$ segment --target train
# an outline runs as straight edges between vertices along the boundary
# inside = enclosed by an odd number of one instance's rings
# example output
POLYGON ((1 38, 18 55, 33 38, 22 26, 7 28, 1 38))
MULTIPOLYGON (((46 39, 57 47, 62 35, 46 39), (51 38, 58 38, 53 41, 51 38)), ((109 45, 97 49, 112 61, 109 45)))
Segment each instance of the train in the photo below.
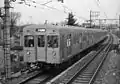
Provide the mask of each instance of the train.
POLYGON ((23 46, 24 52, 24 62, 29 63, 33 63, 33 64, 37 63, 41 65, 46 65, 44 64, 53 65, 58 65, 70 60, 71 58, 72 60, 73 56, 91 46, 95 44, 103 39, 107 36, 107 31, 99 29, 95 29, 79 27, 71 26, 63 26, 47 25, 41 24, 39 25, 34 24, 24 27, 23 31, 23 35, 22 40, 23 38, 23 42, 24 48, 23 46))

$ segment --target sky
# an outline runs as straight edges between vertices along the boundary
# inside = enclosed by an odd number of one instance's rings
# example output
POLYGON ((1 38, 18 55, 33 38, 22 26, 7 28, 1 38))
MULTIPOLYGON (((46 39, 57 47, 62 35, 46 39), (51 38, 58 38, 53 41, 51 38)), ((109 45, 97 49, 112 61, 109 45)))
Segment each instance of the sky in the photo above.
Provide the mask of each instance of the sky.
MULTIPOLYGON (((34 23, 38 24, 40 23, 44 23, 46 19, 49 22, 47 23, 52 23, 64 21, 68 16, 68 12, 70 12, 72 11, 75 16, 75 17, 79 23, 83 22, 84 20, 88 20, 90 16, 90 10, 94 12, 96 11, 100 12, 100 13, 99 17, 96 18, 118 18, 118 16, 120 13, 120 0, 64 0, 64 3, 59 2, 56 0, 51 0, 53 1, 45 5, 50 6, 48 7, 41 5, 39 4, 43 4, 49 1, 52 1, 50 0, 26 0, 28 5, 29 4, 32 6, 30 6, 23 4, 19 4, 17 3, 21 0, 16 0, 16 2, 12 2, 11 4, 14 8, 9 11, 16 12, 20 12, 22 16, 21 17, 20 22, 19 20, 19 24, 34 23), (37 3, 32 3, 32 1, 34 1, 37 3), (51 7, 53 8, 48 8, 51 7), (34 7, 35 6, 37 7, 34 7)), ((0 8, 3 4, 1 3, 5 1, 1 0, 0 0, 0 8)))

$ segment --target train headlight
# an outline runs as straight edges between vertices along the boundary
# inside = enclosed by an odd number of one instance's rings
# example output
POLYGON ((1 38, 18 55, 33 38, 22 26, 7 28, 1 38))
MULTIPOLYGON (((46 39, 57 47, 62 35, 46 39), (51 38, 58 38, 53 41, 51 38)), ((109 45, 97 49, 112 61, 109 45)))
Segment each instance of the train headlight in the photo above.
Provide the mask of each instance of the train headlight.
POLYGON ((30 52, 28 50, 27 55, 30 55, 30 52))

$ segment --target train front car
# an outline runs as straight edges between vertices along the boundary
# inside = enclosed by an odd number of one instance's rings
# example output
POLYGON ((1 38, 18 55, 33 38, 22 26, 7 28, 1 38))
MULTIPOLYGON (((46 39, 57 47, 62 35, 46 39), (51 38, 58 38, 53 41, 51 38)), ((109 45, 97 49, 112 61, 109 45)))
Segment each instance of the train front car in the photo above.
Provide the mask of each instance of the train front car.
POLYGON ((24 61, 28 63, 34 63, 36 64, 37 62, 38 66, 51 65, 58 64, 60 63, 59 59, 60 61, 59 54, 59 45, 60 47, 59 42, 59 27, 57 30, 56 26, 48 25, 30 25, 32 26, 28 26, 23 29, 23 35, 24 43, 23 41, 24 47, 24 61))

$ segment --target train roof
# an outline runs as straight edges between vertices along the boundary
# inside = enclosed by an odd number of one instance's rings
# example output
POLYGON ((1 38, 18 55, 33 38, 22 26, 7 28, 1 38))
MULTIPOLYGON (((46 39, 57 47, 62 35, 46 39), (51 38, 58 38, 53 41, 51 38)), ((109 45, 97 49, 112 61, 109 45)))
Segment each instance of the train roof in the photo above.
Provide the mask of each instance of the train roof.
POLYGON ((38 24, 40 25, 34 24, 31 25, 29 25, 25 27, 24 28, 23 30, 33 29, 40 28, 45 28, 49 29, 49 28, 61 30, 62 29, 70 29, 75 30, 73 29, 77 30, 75 29, 79 30, 77 29, 86 30, 86 31, 89 30, 98 32, 102 31, 106 31, 105 30, 99 29, 94 29, 82 27, 68 26, 69 25, 63 26, 56 25, 58 26, 54 25, 46 24, 48 25, 42 24, 38 24))

